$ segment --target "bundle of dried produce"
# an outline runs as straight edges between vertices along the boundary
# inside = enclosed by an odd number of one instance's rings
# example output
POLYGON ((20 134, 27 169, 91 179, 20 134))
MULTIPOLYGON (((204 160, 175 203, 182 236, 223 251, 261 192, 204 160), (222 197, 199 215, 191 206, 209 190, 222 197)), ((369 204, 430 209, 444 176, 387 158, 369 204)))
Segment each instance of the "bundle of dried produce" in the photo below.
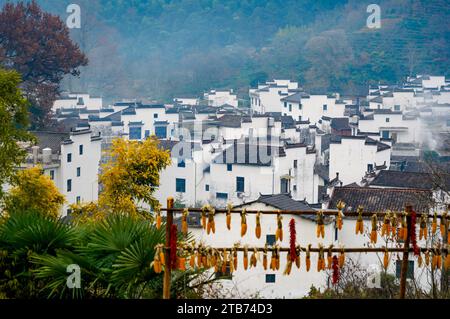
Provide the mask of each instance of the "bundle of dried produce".
POLYGON ((362 213, 363 213, 363 209, 362 206, 359 206, 357 209, 358 216, 357 218, 356 225, 355 234, 359 234, 357 233, 363 234, 364 227, 362 213))
POLYGON ((324 227, 324 221, 323 212, 321 211, 320 210, 317 214, 316 220, 317 224, 316 229, 316 234, 317 238, 321 237, 324 238, 324 232, 325 234, 324 227))
POLYGON ((282 241, 283 239, 283 234, 282 221, 282 217, 280 212, 278 212, 277 215, 277 224, 276 237, 276 241, 282 241))

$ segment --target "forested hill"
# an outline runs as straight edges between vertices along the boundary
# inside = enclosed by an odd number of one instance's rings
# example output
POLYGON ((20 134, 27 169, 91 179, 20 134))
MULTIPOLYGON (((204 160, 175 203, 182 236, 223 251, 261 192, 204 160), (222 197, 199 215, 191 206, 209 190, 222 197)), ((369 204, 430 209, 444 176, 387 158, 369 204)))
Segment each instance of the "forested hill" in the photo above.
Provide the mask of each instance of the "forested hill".
MULTIPOLYGON (((382 21, 380 30, 366 28, 367 6, 374 1, 348 0, 303 0, 223 0, 78 0, 82 10, 82 28, 71 33, 90 58, 90 65, 84 69, 81 81, 67 81, 66 86, 75 90, 84 90, 110 97, 123 96, 136 96, 167 100, 175 95, 196 95, 209 88, 234 87, 245 91, 249 86, 273 77, 287 77, 299 81, 308 89, 320 91, 362 92, 370 82, 386 81, 393 82, 399 81, 406 75, 415 73, 442 74, 449 75, 450 5, 447 0, 379 0, 382 21)), ((73 0, 38 0, 43 8, 67 18, 66 7, 73 0)))

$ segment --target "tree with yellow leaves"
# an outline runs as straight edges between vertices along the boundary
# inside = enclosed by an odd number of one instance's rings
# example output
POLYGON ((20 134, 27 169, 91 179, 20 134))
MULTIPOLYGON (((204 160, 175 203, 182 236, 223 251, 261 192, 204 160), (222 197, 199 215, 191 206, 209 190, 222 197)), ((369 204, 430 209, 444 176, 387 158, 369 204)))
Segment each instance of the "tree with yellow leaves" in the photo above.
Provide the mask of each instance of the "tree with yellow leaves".
POLYGON ((131 215, 139 214, 137 204, 141 202, 145 203, 154 208, 160 203, 152 195, 160 183, 159 172, 171 163, 170 152, 157 147, 159 142, 154 136, 142 141, 135 141, 118 138, 113 140, 112 145, 107 151, 107 156, 109 159, 102 167, 102 171, 99 177, 102 188, 99 198, 99 207, 105 208, 109 211, 127 213, 131 215))
POLYGON ((7 213, 32 210, 42 214, 56 218, 59 216, 60 210, 65 201, 64 197, 59 191, 49 176, 43 175, 42 170, 38 165, 37 167, 28 168, 17 172, 12 181, 12 188, 7 195, 5 199, 5 209, 7 213))

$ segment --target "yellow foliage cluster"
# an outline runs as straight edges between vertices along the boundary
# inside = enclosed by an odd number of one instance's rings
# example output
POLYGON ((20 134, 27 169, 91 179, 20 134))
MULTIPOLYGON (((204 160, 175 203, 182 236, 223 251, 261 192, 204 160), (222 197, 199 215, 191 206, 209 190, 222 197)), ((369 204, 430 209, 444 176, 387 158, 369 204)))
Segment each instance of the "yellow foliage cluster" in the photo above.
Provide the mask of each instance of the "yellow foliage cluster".
POLYGON ((5 210, 8 212, 17 211, 34 210, 38 212, 55 218, 59 216, 60 209, 65 201, 64 197, 59 191, 49 176, 42 174, 42 168, 38 166, 18 171, 12 183, 13 186, 6 197, 5 202, 5 210))
POLYGON ((99 198, 99 207, 108 207, 110 211, 126 213, 136 216, 139 213, 136 205, 140 201, 148 204, 154 208, 157 202, 153 195, 155 189, 159 186, 160 182, 159 172, 171 163, 170 155, 169 151, 164 150, 158 147, 158 142, 157 138, 153 136, 143 141, 134 141, 118 138, 113 140, 111 148, 107 152, 108 162, 102 165, 102 172, 99 179, 103 189, 99 198))

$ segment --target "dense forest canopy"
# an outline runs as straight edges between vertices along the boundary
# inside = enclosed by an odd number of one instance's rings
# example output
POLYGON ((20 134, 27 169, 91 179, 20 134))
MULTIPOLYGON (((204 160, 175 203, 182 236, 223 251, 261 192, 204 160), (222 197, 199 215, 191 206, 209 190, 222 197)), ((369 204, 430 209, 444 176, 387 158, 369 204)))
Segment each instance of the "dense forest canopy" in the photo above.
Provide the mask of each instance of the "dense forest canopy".
MULTIPOLYGON (((119 97, 138 97, 165 100, 182 95, 197 95, 210 88, 234 88, 246 93, 247 87, 274 77, 299 80, 305 88, 315 91, 338 91, 348 94, 363 93, 369 84, 381 81, 398 82, 407 75, 418 73, 449 75, 450 6, 447 0, 377 0, 381 10, 381 29, 370 29, 366 27, 367 6, 374 1, 348 0, 270 0, 266 1, 250 0, 77 0, 82 12, 81 29, 71 29, 72 36, 89 58, 89 66, 82 68, 81 79, 66 78, 65 89, 86 91, 112 99, 119 97)), ((69 14, 65 10, 72 0, 38 0, 39 4, 46 10, 58 14, 65 20, 69 14)))

